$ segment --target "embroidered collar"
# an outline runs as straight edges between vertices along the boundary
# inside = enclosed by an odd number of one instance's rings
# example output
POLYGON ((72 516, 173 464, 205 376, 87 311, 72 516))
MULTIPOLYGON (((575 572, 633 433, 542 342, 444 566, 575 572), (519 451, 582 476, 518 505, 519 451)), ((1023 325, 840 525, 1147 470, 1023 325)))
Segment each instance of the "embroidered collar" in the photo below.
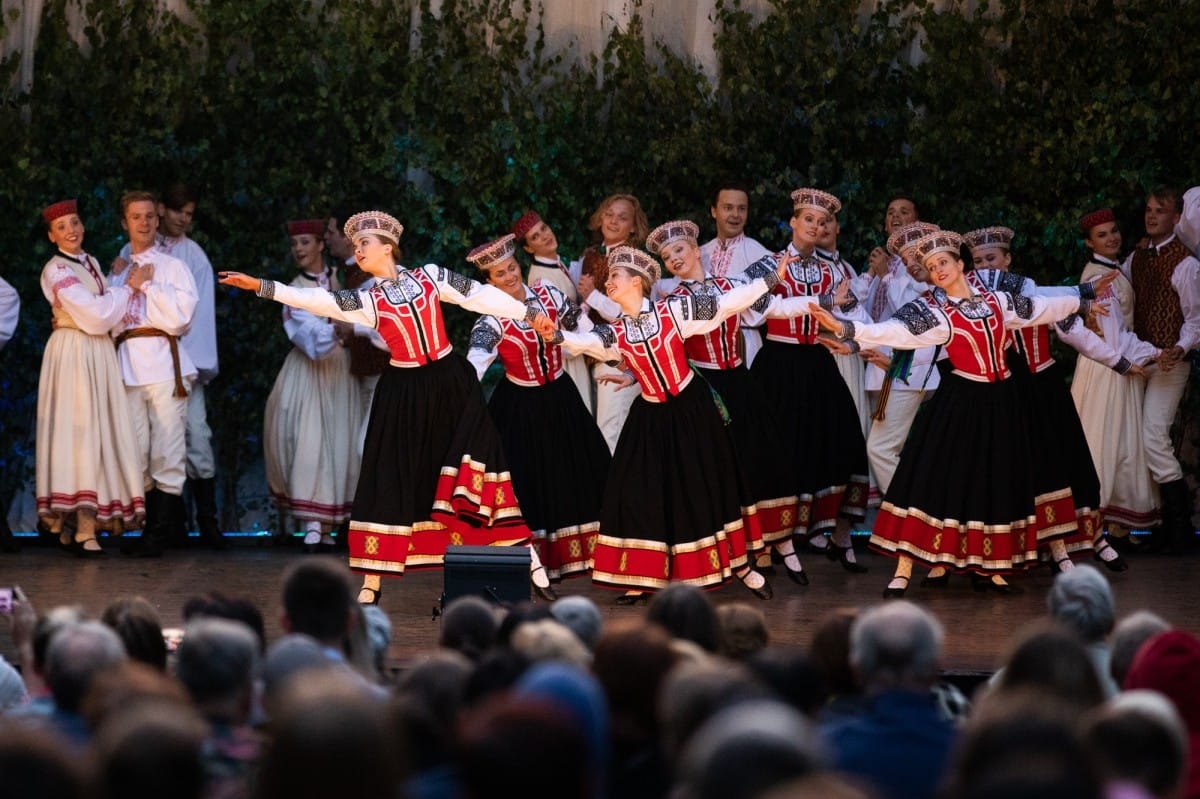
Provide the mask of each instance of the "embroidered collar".
POLYGON ((1119 268, 1121 264, 1109 260, 1093 252, 1091 252, 1090 262, 1109 268, 1119 268))

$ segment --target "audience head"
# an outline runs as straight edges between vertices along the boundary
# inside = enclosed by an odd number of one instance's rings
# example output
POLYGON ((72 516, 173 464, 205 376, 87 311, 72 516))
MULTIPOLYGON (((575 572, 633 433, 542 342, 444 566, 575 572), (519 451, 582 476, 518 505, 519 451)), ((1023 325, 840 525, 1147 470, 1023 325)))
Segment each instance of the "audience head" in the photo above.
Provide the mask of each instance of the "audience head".
POLYGON ((130 658, 165 672, 167 664, 167 647, 163 636, 161 620, 153 605, 142 596, 120 598, 104 609, 100 620, 116 632, 130 658))
POLYGON ((133 660, 127 659, 97 674, 91 683, 80 705, 80 712, 88 728, 94 731, 99 730, 108 719, 142 703, 153 703, 162 708, 173 706, 184 709, 191 708, 187 692, 180 683, 155 667, 133 660))
POLYGON ((399 774, 393 732, 386 719, 386 706, 369 693, 361 679, 346 668, 327 672, 306 672, 296 676, 284 689, 272 718, 273 742, 266 750, 260 765, 258 780, 258 796, 262 799, 295 799, 299 797, 392 797, 398 792, 399 774))
POLYGON ((1085 644, 1101 641, 1112 631, 1115 617, 1113 595, 1109 583, 1097 569, 1086 564, 1058 573, 1047 597, 1047 605, 1050 616, 1078 635, 1085 644))
POLYGON ((487 650, 473 666, 472 671, 466 682, 465 691, 466 705, 478 705, 484 698, 510 690, 531 665, 529 659, 522 653, 506 647, 487 650))
POLYGON ((45 678, 57 707, 66 712, 79 713, 84 696, 97 676, 128 659, 120 638, 110 628, 98 622, 85 621, 59 629, 50 642, 46 655, 45 678))
POLYGON ((189 624, 177 655, 176 674, 197 707, 205 716, 232 723, 242 723, 250 712, 254 681, 259 669, 258 642, 252 630, 241 623, 224 619, 202 617, 189 624))
POLYGON ((948 799, 1100 799, 1100 785, 1077 731, 1078 707, 1056 701, 1054 697, 1038 691, 1021 690, 1012 692, 1003 702, 981 704, 966 727, 943 796, 948 799))
POLYGON ((1117 686, 1122 686, 1129 669, 1142 645, 1158 634, 1170 630, 1171 626, 1165 619, 1147 610, 1139 610, 1121 619, 1115 626, 1110 641, 1110 673, 1117 686))
POLYGON ((844 608, 830 611, 818 622, 810 645, 809 654, 813 665, 821 675, 829 694, 834 697, 853 695, 861 693, 861 686, 850 662, 850 631, 859 614, 856 609, 844 608))
POLYGON ((536 621, 524 622, 517 627, 512 635, 510 644, 513 649, 522 654, 532 663, 551 660, 565 662, 582 669, 588 669, 592 658, 591 653, 578 637, 563 625, 554 619, 543 619, 536 621))
POLYGON ((1135 784, 1152 796, 1163 798, 1181 796, 1188 758, 1188 736, 1184 723, 1169 700, 1155 691, 1134 690, 1117 695, 1086 717, 1083 727, 1084 740, 1097 772, 1107 786, 1135 784))
POLYGON ((292 681, 309 672, 331 673, 339 670, 338 666, 328 658, 320 644, 311 637, 301 634, 290 634, 282 637, 271 646, 264 660, 262 669, 263 689, 263 705, 268 714, 273 716, 288 686, 292 681))
POLYGON ((590 755, 584 733, 568 710, 546 699, 501 695, 466 713, 460 723, 456 755, 463 799, 484 799, 488 797, 563 797, 567 799, 589 799, 597 794, 593 759, 590 755))
POLYGON ((99 795, 105 799, 199 799, 203 794, 205 783, 202 749, 208 727, 188 705, 168 701, 148 700, 116 711, 108 718, 97 733, 96 744, 99 795))
POLYGON ((829 698, 824 676, 804 651, 798 648, 769 647, 752 655, 745 660, 745 664, 761 683, 765 685, 777 698, 809 717, 814 718, 829 698))
POLYGON ((677 658, 671 647, 671 638, 660 626, 641 620, 628 620, 607 625, 597 644, 592 669, 608 698, 615 740, 636 741, 657 737, 656 703, 662 684, 677 658))
POLYGON ((421 658, 402 674, 397 683, 391 707, 391 716, 409 773, 417 773, 439 766, 449 759, 459 714, 465 703, 466 684, 473 668, 473 663, 460 653, 450 650, 436 650, 421 658))
POLYGON ((716 658, 702 662, 680 662, 668 674, 658 698, 658 718, 665 751, 669 758, 677 758, 696 731, 709 719, 721 710, 741 701, 767 698, 769 691, 758 682, 744 665, 716 658))
POLYGON ((697 731, 683 752, 676 778, 678 795, 684 799, 754 799, 773 787, 821 771, 825 758, 818 732, 800 713, 781 703, 769 700, 756 700, 738 704, 717 713, 697 731))
POLYGON ((1106 697, 1094 663, 1077 634, 1054 622, 1042 621, 1030 625, 1018 638, 999 679, 992 691, 1003 699, 984 698, 986 703, 1005 703, 1008 695, 1019 689, 1043 693, 1082 712, 1099 705, 1106 697))
POLYGON ((283 580, 282 596, 284 617, 281 625, 288 633, 300 633, 310 636, 325 646, 344 648, 354 616, 356 598, 351 573, 343 562, 326 557, 299 560, 286 573, 283 580))
POLYGON ((608 747, 610 724, 607 702, 602 689, 594 677, 585 670, 566 663, 548 662, 533 665, 520 679, 514 689, 514 696, 546 701, 568 715, 574 727, 582 732, 588 755, 590 776, 597 786, 601 785, 609 756, 608 747))
POLYGON ((914 604, 904 601, 897 601, 869 608, 861 614, 851 628, 850 661, 867 693, 895 690, 928 690, 937 678, 943 637, 942 626, 931 614, 914 604))
POLYGON ((57 606, 38 618, 34 628, 32 643, 34 669, 40 676, 45 674, 46 654, 51 640, 55 634, 66 627, 85 621, 87 617, 82 608, 78 606, 57 606))
POLYGON ((707 652, 716 653, 720 645, 720 628, 715 609, 706 594, 695 586, 684 583, 673 583, 654 595, 648 606, 646 618, 662 626, 673 637, 691 641, 707 652))
POLYGON ((496 641, 499 624, 495 607, 484 599, 476 596, 465 596, 454 599, 446 607, 441 618, 441 629, 438 646, 460 652, 473 661, 477 661, 493 646, 496 641))
POLYGON ((192 597, 183 604, 182 615, 185 624, 197 618, 204 617, 222 618, 243 623, 253 631, 258 640, 260 654, 266 651, 266 641, 265 624, 261 612, 251 600, 239 597, 229 597, 214 591, 201 596, 192 597))
POLYGON ((576 595, 563 597, 554 602, 550 607, 551 614, 575 634, 589 650, 593 650, 601 632, 602 624, 602 617, 596 603, 585 596, 576 595))
POLYGON ((499 647, 512 647, 512 637, 517 628, 525 623, 549 619, 553 618, 549 606, 542 603, 536 603, 527 600, 518 602, 507 608, 496 611, 498 621, 495 641, 495 645, 499 647))
POLYGON ((5 799, 84 799, 90 779, 89 764, 74 751, 62 745, 62 740, 47 728, 25 724, 0 725, 0 798, 5 799))
POLYGON ((20 673, 2 657, 0 657, 0 717, 10 710, 21 706, 27 702, 28 695, 24 681, 20 673))
POLYGON ((1170 630, 1148 640, 1139 651, 1125 679, 1124 686, 1126 690, 1146 689, 1159 692, 1173 703, 1189 732, 1188 796, 1200 795, 1200 689, 1200 638, 1181 630, 1170 630))
POLYGON ((737 660, 743 660, 766 647, 769 641, 766 618, 762 611, 756 607, 744 602, 734 602, 721 605, 716 609, 721 636, 721 653, 727 657, 737 660))

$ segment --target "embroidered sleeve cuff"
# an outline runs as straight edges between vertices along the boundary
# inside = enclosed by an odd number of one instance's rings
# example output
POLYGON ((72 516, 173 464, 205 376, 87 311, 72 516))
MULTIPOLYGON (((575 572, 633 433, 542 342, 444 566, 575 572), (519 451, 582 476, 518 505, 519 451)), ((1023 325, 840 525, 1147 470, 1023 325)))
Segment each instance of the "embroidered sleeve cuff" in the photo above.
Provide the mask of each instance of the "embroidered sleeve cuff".
POLYGON ((1079 284, 1079 289, 1080 297, 1085 300, 1093 300, 1096 298, 1095 287, 1091 282, 1088 282, 1079 284))
POLYGON ((850 354, 858 354, 861 350, 861 346, 858 342, 851 339, 851 340, 845 342, 850 349, 850 354))
POLYGON ((1125 375, 1132 367, 1133 363, 1124 357, 1121 358, 1113 368, 1118 374, 1125 375))
POLYGON ((260 280, 260 285, 257 294, 259 297, 267 299, 274 299, 275 295, 275 281, 263 279, 264 280, 260 280))
POLYGON ((842 332, 837 336, 841 340, 853 340, 855 335, 855 326, 853 321, 843 321, 842 332))
POLYGON ((556 329, 553 336, 549 341, 554 344, 560 345, 564 342, 564 337, 562 331, 556 329))
POLYGON ((1080 300, 1078 314, 1085 317, 1090 311, 1094 300, 1082 297, 1082 291, 1080 300))
POLYGON ((525 320, 531 324, 532 324, 540 312, 535 308, 531 307, 527 307, 525 316, 525 320))
POLYGON ((834 297, 832 293, 823 293, 818 296, 818 303, 821 308, 828 311, 832 311, 834 307, 834 297))
POLYGON ((752 264, 745 270, 744 274, 751 280, 762 278, 766 284, 768 291, 773 290, 780 282, 779 276, 775 268, 773 258, 767 257, 752 264))

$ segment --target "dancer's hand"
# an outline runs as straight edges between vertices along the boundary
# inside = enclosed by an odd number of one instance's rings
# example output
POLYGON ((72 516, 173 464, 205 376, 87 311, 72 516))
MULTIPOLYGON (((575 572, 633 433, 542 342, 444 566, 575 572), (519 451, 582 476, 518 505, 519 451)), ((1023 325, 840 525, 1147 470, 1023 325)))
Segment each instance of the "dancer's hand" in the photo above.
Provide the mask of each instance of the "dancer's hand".
POLYGON ((262 281, 259 279, 239 272, 231 271, 223 271, 218 273, 219 283, 241 289, 250 291, 259 292, 262 281))
POLYGON ((823 328, 840 336, 844 329, 843 323, 835 317, 831 312, 819 307, 815 307, 809 313, 823 328))
POLYGON ((891 357, 879 350, 875 349, 862 349, 860 355, 864 361, 871 363, 886 371, 890 367, 891 361, 891 357))
POLYGON ((841 341, 825 336, 818 336, 817 341, 833 354, 838 355, 849 355, 855 352, 850 342, 841 341))
POLYGON ((608 383, 616 385, 616 390, 619 391, 635 384, 636 380, 627 373, 622 372, 620 375, 614 375, 608 374, 596 376, 596 383, 608 383))
POLYGON ((552 338, 554 334, 558 329, 555 323, 544 313, 538 313, 532 321, 531 325, 536 332, 545 339, 552 338))

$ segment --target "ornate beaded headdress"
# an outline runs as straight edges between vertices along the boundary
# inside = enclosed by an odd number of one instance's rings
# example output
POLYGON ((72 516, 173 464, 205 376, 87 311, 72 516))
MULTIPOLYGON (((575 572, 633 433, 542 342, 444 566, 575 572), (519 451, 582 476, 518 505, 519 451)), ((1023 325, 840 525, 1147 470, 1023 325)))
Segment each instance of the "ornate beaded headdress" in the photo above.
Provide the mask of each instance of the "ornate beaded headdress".
POLYGON ((832 194, 812 188, 801 188, 792 192, 793 210, 798 211, 802 208, 810 207, 826 211, 832 215, 836 215, 843 208, 840 200, 832 194))
POLYGON ((1000 226, 993 226, 975 230, 963 234, 963 240, 970 249, 983 248, 1002 248, 1006 250, 1010 249, 1011 242, 1015 234, 1012 229, 1000 226))
POLYGON ((1086 236, 1091 232, 1092 228, 1102 224, 1114 222, 1115 218, 1113 211, 1109 208, 1103 208, 1094 211, 1083 216, 1079 222, 1079 226, 1082 233, 1086 236))
POLYGON ((639 249, 621 244, 609 250, 607 256, 607 263, 610 269, 617 267, 625 268, 648 279, 652 286, 659 279, 661 272, 658 264, 650 255, 639 249))
POLYGON ((398 244, 404 229, 397 219, 381 211, 368 211, 355 214, 346 221, 343 228, 344 234, 353 242, 362 237, 368 235, 382 236, 398 244))
POLYGON ((507 234, 496 240, 476 247, 469 252, 466 259, 480 269, 485 271, 492 267, 513 257, 516 246, 514 234, 507 234))
POLYGON ((911 245, 916 256, 922 261, 938 252, 950 252, 957 257, 961 257, 962 236, 955 232, 943 230, 937 230, 919 239, 911 245))
POLYGON ((939 229, 937 225, 930 223, 918 221, 904 225, 893 232, 887 239, 886 248, 893 255, 901 256, 919 239, 939 229))
POLYGON ((674 220, 665 223, 653 229, 646 238, 646 246, 649 252, 657 255, 666 245, 677 240, 686 239, 696 244, 699 233, 699 227, 694 223, 687 220, 674 220))
POLYGON ((44 220, 48 225, 60 217, 72 214, 77 214, 77 205, 76 200, 72 199, 57 202, 50 205, 42 210, 42 215, 44 220))

